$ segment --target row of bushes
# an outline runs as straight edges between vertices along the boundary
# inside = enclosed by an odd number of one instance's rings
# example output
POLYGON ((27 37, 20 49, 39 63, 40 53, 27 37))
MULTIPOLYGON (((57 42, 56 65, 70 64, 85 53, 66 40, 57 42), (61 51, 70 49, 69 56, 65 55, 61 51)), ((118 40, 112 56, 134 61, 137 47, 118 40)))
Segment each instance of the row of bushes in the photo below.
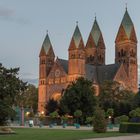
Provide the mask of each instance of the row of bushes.
POLYGON ((130 123, 132 122, 128 123, 130 122, 124 122, 126 123, 121 123, 119 128, 119 132, 124 133, 140 133, 140 123, 130 123))

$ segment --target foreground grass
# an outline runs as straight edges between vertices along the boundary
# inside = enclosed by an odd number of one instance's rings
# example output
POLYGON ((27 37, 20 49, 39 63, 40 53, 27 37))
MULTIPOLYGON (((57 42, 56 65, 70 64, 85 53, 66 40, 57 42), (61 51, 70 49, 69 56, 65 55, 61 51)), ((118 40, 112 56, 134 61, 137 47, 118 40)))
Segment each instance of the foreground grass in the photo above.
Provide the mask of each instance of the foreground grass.
POLYGON ((127 134, 116 132, 99 133, 95 133, 91 131, 85 130, 87 131, 81 130, 76 131, 74 130, 66 130, 46 129, 41 129, 25 128, 17 128, 13 130, 16 131, 17 134, 9 135, 0 135, 0 140, 77 140, 91 138, 107 137, 116 136, 129 135, 131 134, 127 134))

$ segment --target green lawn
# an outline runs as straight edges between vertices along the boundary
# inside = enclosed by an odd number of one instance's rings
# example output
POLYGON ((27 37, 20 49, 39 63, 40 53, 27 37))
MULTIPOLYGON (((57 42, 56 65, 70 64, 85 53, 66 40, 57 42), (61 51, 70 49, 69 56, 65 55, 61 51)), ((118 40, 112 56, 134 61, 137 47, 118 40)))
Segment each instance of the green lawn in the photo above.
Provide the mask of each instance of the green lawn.
POLYGON ((46 129, 42 129, 36 128, 38 129, 28 128, 17 128, 13 130, 16 131, 17 134, 7 135, 0 135, 0 140, 76 140, 90 138, 105 137, 118 136, 125 135, 129 135, 131 134, 127 134, 116 132, 99 133, 93 133, 92 131, 86 130, 85 131, 81 130, 66 130, 46 129))

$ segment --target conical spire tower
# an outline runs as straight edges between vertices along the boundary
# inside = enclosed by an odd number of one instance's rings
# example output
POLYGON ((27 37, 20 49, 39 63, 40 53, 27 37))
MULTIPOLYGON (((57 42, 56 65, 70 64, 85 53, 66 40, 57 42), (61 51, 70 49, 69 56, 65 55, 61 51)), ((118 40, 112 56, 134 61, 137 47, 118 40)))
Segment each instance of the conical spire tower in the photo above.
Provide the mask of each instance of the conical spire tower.
POLYGON ((100 65, 105 64, 105 46, 101 30, 100 29, 100 28, 96 19, 96 16, 91 30, 91 31, 89 35, 85 49, 86 53, 86 63, 91 64, 100 65))
POLYGON ((47 94, 47 85, 46 87, 47 82, 47 78, 50 71, 54 63, 55 54, 54 53, 53 49, 48 33, 47 34, 43 42, 39 56, 39 62, 40 60, 39 65, 39 86, 38 101, 38 109, 41 113, 41 111, 45 111, 46 98, 47 94))
POLYGON ((135 32, 134 25, 131 19, 127 9, 126 10, 122 20, 121 25, 120 25, 118 33, 115 41, 116 43, 120 43, 124 41, 129 40, 133 42, 137 43, 136 33, 135 32))
POLYGON ((77 79, 77 78, 85 75, 85 51, 84 44, 80 30, 78 26, 78 24, 77 24, 72 37, 69 48, 68 51, 69 49, 69 64, 68 69, 69 77, 69 81, 73 81, 73 80, 77 79))
POLYGON ((73 34, 69 48, 70 49, 83 49, 84 47, 84 45, 82 37, 80 30, 78 26, 78 25, 77 23, 75 30, 73 34))
POLYGON ((137 78, 138 80, 137 71, 137 39, 134 27, 134 25, 128 12, 127 7, 121 23, 119 29, 115 42, 115 63, 123 63, 124 65, 124 67, 130 81, 128 84, 129 86, 130 86, 130 90, 137 92, 138 87, 137 86, 137 78), (130 84, 131 82, 131 85, 129 85, 130 84))
POLYGON ((52 46, 48 33, 47 34, 43 42, 42 47, 40 52, 40 56, 44 54, 45 55, 51 55, 49 54, 54 55, 53 47, 52 46))

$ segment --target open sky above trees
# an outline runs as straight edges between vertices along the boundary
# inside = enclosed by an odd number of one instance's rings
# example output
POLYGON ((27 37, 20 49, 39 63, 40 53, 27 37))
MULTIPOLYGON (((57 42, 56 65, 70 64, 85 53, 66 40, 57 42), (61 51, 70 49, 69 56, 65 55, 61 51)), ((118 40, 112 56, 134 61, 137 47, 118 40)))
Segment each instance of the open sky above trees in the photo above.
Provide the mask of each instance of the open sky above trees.
MULTIPOLYGON (((115 46, 114 42, 122 19, 125 11, 126 3, 127 2, 128 11, 133 21, 137 35, 138 41, 139 43, 140 37, 140 29, 139 10, 140 0, 119 0, 115 1, 111 0, 106 1, 100 0, 90 0, 86 1, 76 0, 67 1, 63 0, 55 1, 57 0, 41 0, 37 1, 31 0, 26 0, 22 1, 16 0, 1 0, 0 7, 0 61, 4 66, 9 67, 20 67, 20 74, 23 79, 28 79, 33 80, 38 78, 38 58, 39 52, 47 31, 48 30, 49 34, 56 56, 67 59, 68 53, 68 47, 73 33, 76 25, 77 20, 81 31, 83 38, 85 44, 86 42, 94 20, 95 14, 96 13, 98 23, 102 31, 106 46, 106 64, 114 63, 115 51, 115 46)), ((138 63, 140 64, 140 46, 138 43, 138 63)))

